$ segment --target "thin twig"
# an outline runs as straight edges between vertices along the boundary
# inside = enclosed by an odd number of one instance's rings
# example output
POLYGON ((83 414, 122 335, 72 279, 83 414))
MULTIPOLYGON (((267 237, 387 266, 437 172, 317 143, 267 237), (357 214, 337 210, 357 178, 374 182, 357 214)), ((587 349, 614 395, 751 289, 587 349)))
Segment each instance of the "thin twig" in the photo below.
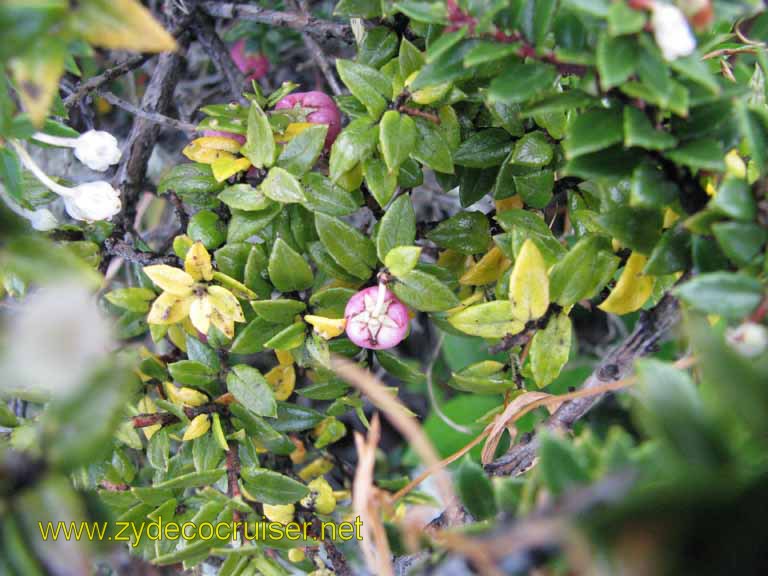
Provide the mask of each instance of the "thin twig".
POLYGON ((116 240, 112 238, 107 238, 104 242, 104 253, 108 255, 120 257, 128 261, 144 265, 159 264, 178 265, 179 261, 178 257, 174 255, 162 255, 149 252, 144 252, 138 251, 131 245, 126 242, 116 240))
POLYGON ((251 4, 244 4, 226 3, 214 1, 205 1, 200 3, 199 7, 205 13, 216 18, 246 20, 274 26, 285 27, 300 31, 305 31, 319 40, 335 38, 350 44, 354 43, 354 36, 349 25, 329 21, 290 12, 282 12, 264 8, 251 4))
POLYGON ((440 124, 440 119, 438 115, 431 113, 427 111, 414 108, 403 105, 398 107, 398 111, 407 114, 411 116, 415 116, 423 118, 428 120, 436 124, 440 124))
MULTIPOLYGON (((333 72, 326 56, 320 45, 305 31, 301 32, 303 41, 313 60, 322 73, 334 95, 342 95, 342 90, 333 72)), ((308 19, 311 17, 305 0, 293 0, 292 4, 296 6, 304 17, 308 19)))
POLYGON ((213 24, 209 17, 198 14, 193 21, 192 26, 197 39, 203 47, 218 71, 227 79, 233 99, 242 103, 246 102, 243 94, 247 87, 246 79, 233 60, 228 50, 217 33, 213 24))
POLYGON ((104 85, 121 76, 141 66, 156 54, 139 54, 130 57, 111 68, 98 75, 91 78, 79 85, 73 93, 63 99, 63 106, 68 109, 72 107, 91 92, 99 89, 104 85))
POLYGON ((185 132, 197 132, 196 125, 166 116, 157 112, 152 112, 144 110, 119 97, 110 91, 100 90, 97 92, 108 102, 136 116, 165 127, 185 132))

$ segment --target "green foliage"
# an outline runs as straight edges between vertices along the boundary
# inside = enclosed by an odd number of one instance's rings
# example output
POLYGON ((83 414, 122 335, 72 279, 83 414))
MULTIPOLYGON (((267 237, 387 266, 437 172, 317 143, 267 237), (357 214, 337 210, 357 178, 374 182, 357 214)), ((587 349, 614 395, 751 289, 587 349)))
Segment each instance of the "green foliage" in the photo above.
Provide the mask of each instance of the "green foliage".
MULTIPOLYGON (((125 190, 123 211, 114 222, 54 223, 48 238, 26 226, 57 199, 57 189, 30 168, 23 146, 40 144, 31 135, 78 137, 50 116, 67 119, 58 86, 64 70, 80 76, 79 62, 97 69, 89 46, 147 52, 171 49, 176 43, 137 1, 82 0, 71 7, 65 2, 4 2, 0 22, 7 38, 0 50, 0 180, 2 184, 0 291, 12 310, 33 298, 36 288, 75 275, 95 289, 115 328, 108 358, 85 359, 81 382, 66 394, 13 382, 0 391, 0 572, 45 574, 27 515, 46 516, 46 502, 56 502, 56 517, 209 522, 283 514, 311 521, 352 515, 351 431, 372 427, 369 399, 333 370, 342 356, 428 400, 422 427, 441 457, 450 456, 505 413, 481 464, 479 446, 453 470, 454 488, 475 523, 468 531, 503 531, 513 516, 591 512, 576 500, 597 486, 597 502, 621 500, 631 488, 610 484, 628 475, 643 498, 663 500, 662 490, 684 493, 687 477, 702 483, 700 502, 735 501, 765 480, 766 382, 768 376, 766 155, 768 132, 765 47, 768 19, 758 2, 713 2, 714 17, 683 12, 696 27, 664 38, 658 8, 638 2, 592 0, 472 2, 342 0, 316 21, 332 30, 354 18, 355 50, 334 60, 345 93, 335 99, 344 115, 341 132, 329 143, 329 126, 310 122, 314 107, 275 108, 298 85, 287 82, 268 95, 254 81, 238 103, 204 105, 198 128, 242 137, 199 137, 182 150, 186 160, 163 170, 157 182, 157 199, 134 225, 135 199, 125 190), (484 468, 519 433, 530 432, 549 415, 542 406, 520 418, 505 411, 583 384, 580 367, 597 365, 620 333, 649 321, 643 313, 666 296, 678 299, 684 320, 671 346, 637 365, 637 391, 585 423, 542 427, 530 445, 537 455, 535 471, 515 479, 491 479, 484 468), (356 293, 379 282, 409 310, 399 350, 359 347, 346 306, 356 293), (319 506, 318 478, 333 485, 330 513, 319 506), (166 231, 163 203, 173 204, 183 229, 166 231), (697 370, 675 367, 669 359, 691 349, 697 370), (672 59, 668 45, 690 37, 692 45, 672 59), (23 479, 4 473, 22 462, 23 479)), ((157 565, 181 564, 190 570, 214 556, 222 574, 284 573, 284 552, 304 545, 276 538, 233 548, 225 539, 137 542, 133 553, 157 565)), ((378 491, 403 488, 416 460, 413 451, 387 436, 372 475, 378 491)), ((631 371, 630 360, 615 356, 588 381, 593 388, 631 371)), ((387 333, 390 304, 367 297, 364 323, 387 333)), ((591 543, 619 558, 637 535, 628 530, 614 547, 612 534, 591 543)), ((667 550, 651 537, 647 553, 664 562, 687 549, 667 550)), ((655 353, 654 338, 629 343, 631 357, 655 353)), ((405 506, 430 500, 415 490, 400 500, 405 506)), ((13 351, 17 335, 6 334, 2 345, 13 351)), ((315 564, 305 560, 294 567, 311 572, 315 564)))

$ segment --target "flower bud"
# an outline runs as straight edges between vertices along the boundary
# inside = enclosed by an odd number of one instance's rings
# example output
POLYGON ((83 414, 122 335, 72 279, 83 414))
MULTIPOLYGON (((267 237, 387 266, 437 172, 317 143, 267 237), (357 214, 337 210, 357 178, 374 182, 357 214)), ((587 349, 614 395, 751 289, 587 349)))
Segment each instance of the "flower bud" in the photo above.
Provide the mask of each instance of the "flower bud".
POLYGON ((328 124, 328 130, 325 143, 326 149, 331 146, 340 131, 341 125, 341 116, 338 108, 332 98, 322 92, 316 91, 296 93, 290 94, 279 100, 275 106, 275 110, 286 109, 292 108, 297 105, 303 108, 312 109, 316 110, 307 115, 307 121, 314 124, 328 124))
POLYGON ((392 348, 401 342, 407 335, 409 322, 408 310, 383 283, 365 289, 352 296, 345 309, 345 318, 347 322, 346 331, 347 335, 354 344, 367 349, 379 350, 392 348))
POLYGON ((246 39, 239 39, 230 49, 230 56, 240 71, 245 74, 248 80, 255 80, 264 76, 268 73, 270 66, 269 60, 263 54, 255 54, 246 52, 246 39))
POLYGON ((662 52, 665 59, 669 61, 692 54, 696 47, 696 40, 682 11, 676 6, 660 2, 654 2, 652 6, 651 24, 656 42, 662 52))
POLYGON ((74 153, 78 160, 93 170, 101 172, 106 171, 110 166, 119 163, 121 156, 121 152, 119 148, 117 139, 111 134, 104 131, 90 130, 80 135, 75 141, 74 153))
POLYGON ((764 352, 768 349, 768 330, 765 326, 752 322, 746 322, 735 328, 729 328, 726 333, 726 340, 731 347, 741 355, 750 358, 756 357, 764 352))
POLYGON ((109 219, 120 211, 122 206, 119 192, 112 187, 107 181, 96 181, 81 184, 71 189, 69 194, 64 197, 65 208, 71 217, 77 220, 92 221, 109 219))

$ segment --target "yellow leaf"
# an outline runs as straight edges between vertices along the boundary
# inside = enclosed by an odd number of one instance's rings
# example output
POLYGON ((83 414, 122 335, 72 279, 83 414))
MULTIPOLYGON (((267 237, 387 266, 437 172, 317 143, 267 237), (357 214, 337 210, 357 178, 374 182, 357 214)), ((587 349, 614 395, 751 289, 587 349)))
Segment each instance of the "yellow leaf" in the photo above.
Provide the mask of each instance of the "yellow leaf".
POLYGON ((654 277, 644 275, 643 272, 647 259, 644 255, 634 252, 630 256, 618 281, 608 297, 597 307, 606 312, 621 315, 635 311, 641 308, 651 295, 655 281, 654 277))
POLYGON ((325 458, 321 457, 314 460, 302 469, 298 474, 298 475, 302 480, 307 481, 322 475, 333 469, 333 462, 325 458))
POLYGON ((450 90, 453 84, 449 83, 445 83, 424 88, 416 91, 411 94, 411 99, 418 104, 426 105, 431 104, 443 98, 450 90))
MULTIPOLYGON (((153 414, 157 412, 156 405, 150 396, 143 396, 138 403, 138 409, 140 413, 153 414)), ((163 427, 159 424, 152 425, 142 428, 143 433, 148 440, 158 431, 163 427)))
POLYGON ((166 397, 175 404, 180 405, 185 405, 194 407, 199 406, 208 402, 208 397, 200 391, 187 387, 176 387, 173 383, 165 381, 163 384, 166 397))
POLYGON ((207 433, 211 426, 210 419, 208 414, 201 414, 192 419, 192 420, 184 433, 182 440, 185 441, 189 441, 202 436, 207 433))
POLYGON ((226 337, 230 339, 234 337, 234 321, 230 318, 226 318, 221 315, 218 311, 214 309, 211 316, 211 321, 216 328, 223 333, 226 337))
POLYGON ((217 443, 222 450, 227 451, 229 450, 229 446, 226 440, 221 423, 220 417, 218 413, 214 412, 212 416, 213 417, 212 426, 213 431, 213 435, 217 443))
POLYGON ((363 180, 363 174, 362 163, 358 163, 355 167, 340 176, 337 183, 340 187, 349 192, 351 192, 359 188, 363 180))
POLYGON ((527 239, 524 243, 515 262, 513 270, 510 276, 509 293, 509 300, 512 307, 512 314, 514 318, 524 323, 542 316, 546 311, 549 305, 549 282, 546 265, 540 252, 532 240, 527 239))
POLYGON ((346 321, 344 318, 336 319, 312 315, 306 315, 303 320, 312 325, 314 329, 323 339, 328 340, 342 334, 346 327, 346 321))
POLYGON ((214 309, 224 318, 231 321, 240 322, 244 322, 245 318, 239 302, 235 296, 228 290, 220 286, 212 285, 208 287, 208 294, 214 309))
POLYGON ((524 323, 513 316, 512 307, 509 301, 503 300, 497 300, 471 306, 448 317, 449 323, 458 330, 467 334, 487 338, 500 338, 508 334, 515 334, 521 332, 524 327, 524 323))
POLYGON ((210 326, 213 307, 210 298, 206 295, 199 297, 194 297, 191 304, 189 312, 189 316, 193 326, 200 332, 207 335, 210 326))
POLYGON ((229 152, 234 153, 239 152, 242 147, 242 145, 235 139, 223 136, 205 136, 194 140, 189 144, 194 144, 202 148, 229 152))
POLYGON ((212 149, 214 148, 205 148, 193 141, 182 150, 182 154, 189 159, 195 162, 206 164, 212 164, 219 160, 224 159, 232 161, 238 158, 233 154, 227 151, 212 149))
POLYGON ((495 203, 497 213, 513 209, 521 209, 524 205, 522 199, 519 195, 513 195, 513 196, 500 200, 496 200, 495 203))
POLYGON ((663 228, 665 229, 670 227, 678 220, 680 216, 675 211, 668 207, 664 212, 663 221, 663 228))
POLYGON ((497 281, 501 276, 511 265, 511 261, 505 257, 497 245, 495 246, 477 262, 470 267, 460 278, 459 283, 465 285, 475 285, 473 286, 485 285, 497 281))
POLYGON ((204 280, 209 282, 213 277, 213 271, 211 263, 211 256, 202 243, 198 241, 192 244, 185 257, 184 266, 186 272, 196 281, 204 280))
POLYGON ((21 101, 32 122, 36 127, 40 127, 46 118, 51 105, 58 90, 58 83, 64 71, 66 48, 59 42, 53 39, 41 39, 40 43, 35 45, 34 49, 28 50, 22 56, 12 59, 10 64, 21 101))
POLYGON ((222 182, 234 175, 240 172, 248 170, 252 165, 251 161, 247 158, 242 157, 240 158, 220 158, 211 163, 211 167, 213 175, 217 182, 222 182))
POLYGON ((275 350, 275 354, 280 365, 289 365, 295 363, 292 355, 289 351, 279 350, 275 350))
POLYGON ((277 135, 278 142, 284 143, 288 142, 300 134, 305 130, 315 125, 316 124, 305 122, 297 122, 293 123, 289 123, 282 135, 277 135))
POLYGON ((288 524, 292 522, 294 517, 295 508, 293 504, 281 505, 275 505, 263 504, 263 512, 265 517, 271 521, 283 524, 288 524))
POLYGON ((321 514, 331 514, 334 510, 336 506, 336 500, 331 485, 321 476, 309 482, 307 486, 311 492, 299 502, 306 508, 312 509, 321 514))
POLYGON ((167 292, 163 292, 154 302, 148 314, 147 321, 150 324, 174 324, 181 321, 188 316, 193 297, 191 296, 180 296, 167 292))
POLYGON ((144 273, 160 288, 164 291, 179 296, 186 296, 190 294, 195 282, 194 278, 189 274, 183 270, 166 265, 151 265, 143 268, 144 273))
POLYGON ((295 387, 296 377, 295 370, 293 364, 288 364, 284 365, 279 365, 273 368, 263 376, 273 390, 275 399, 279 401, 283 401, 290 397, 295 387))
POLYGON ((183 352, 187 352, 185 331, 184 324, 189 323, 187 318, 180 324, 175 324, 168 326, 167 335, 172 343, 183 352))
POLYGON ((154 52, 175 51, 177 47, 175 40, 153 17, 150 12, 136 0, 90 0, 78 3, 78 9, 71 20, 86 40, 92 44, 115 50, 129 50, 139 52, 154 52))
POLYGON ((726 174, 738 178, 743 179, 747 179, 747 167, 744 161, 740 156, 737 149, 734 148, 727 153, 725 157, 726 174))
POLYGON ((477 303, 484 299, 484 294, 482 290, 478 290, 469 296, 461 300, 461 303, 457 306, 444 312, 448 317, 459 312, 465 309, 473 304, 477 303))

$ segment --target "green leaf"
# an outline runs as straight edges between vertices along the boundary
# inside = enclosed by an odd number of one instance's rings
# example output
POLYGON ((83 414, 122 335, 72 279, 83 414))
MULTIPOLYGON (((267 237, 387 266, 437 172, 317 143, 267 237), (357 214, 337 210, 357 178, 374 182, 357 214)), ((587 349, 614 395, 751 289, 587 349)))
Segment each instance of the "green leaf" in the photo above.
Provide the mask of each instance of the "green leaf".
POLYGON ((537 214, 521 209, 514 209, 500 212, 496 215, 496 219, 504 230, 510 231, 510 234, 494 236, 494 240, 509 259, 515 260, 525 240, 529 238, 536 244, 547 264, 551 265, 558 261, 565 252, 564 248, 554 236, 546 222, 537 214))
POLYGON ((304 322, 298 321, 283 329, 264 344, 265 348, 280 350, 291 350, 297 348, 303 344, 306 336, 306 330, 307 326, 304 322))
POLYGON ((415 150, 417 135, 415 122, 407 115, 402 115, 392 109, 384 113, 379 126, 379 144, 386 164, 390 172, 396 173, 400 165, 415 150))
POLYGON ((447 310, 458 305, 460 301, 451 289, 431 274, 418 270, 414 270, 391 284, 391 288, 397 297, 409 306, 417 310, 427 312, 435 312, 447 310))
POLYGON ((400 277, 405 275, 412 271, 418 263, 422 248, 415 246, 406 246, 404 245, 395 247, 388 251, 384 259, 384 263, 390 273, 396 277, 400 277))
POLYGON ((691 264, 691 235, 683 226, 676 226, 664 232, 660 240, 649 257, 643 272, 647 275, 661 276, 688 269, 691 264))
POLYGON ((232 217, 228 225, 227 242, 232 243, 243 242, 259 232, 266 227, 280 214, 282 207, 281 203, 273 202, 266 209, 252 212, 236 210, 232 210, 232 217))
POLYGON ((756 213, 756 203, 749 186, 745 180, 731 176, 727 176, 721 184, 717 193, 709 202, 708 207, 722 214, 738 220, 749 221, 754 220, 756 213))
POLYGON ((674 292, 682 300, 694 308, 709 314, 716 314, 729 319, 740 320, 749 315, 761 302, 765 289, 759 280, 739 273, 723 272, 714 272, 697 276, 676 288, 674 292))
POLYGON ((538 208, 543 208, 547 206, 551 199, 554 186, 554 172, 551 170, 544 170, 532 174, 521 176, 515 176, 514 181, 516 190, 527 206, 538 208))
POLYGON ((542 167, 550 163, 553 157, 553 147, 546 135, 540 131, 534 131, 526 134, 516 142, 515 147, 510 158, 510 163, 520 166, 534 168, 542 167))
POLYGON ((554 496, 558 496, 575 486, 588 483, 589 477, 586 466, 580 459, 573 445, 565 440, 557 437, 550 433, 544 433, 539 443, 539 468, 543 482, 547 488, 554 496))
POLYGON ((493 488, 490 480, 481 466, 466 456, 456 474, 455 480, 458 494, 462 502, 469 512, 478 520, 483 520, 495 517, 497 511, 493 488))
POLYGON ((295 316, 306 309, 306 305, 302 302, 298 300, 286 299, 274 299, 272 300, 259 300, 250 302, 252 308, 260 317, 269 322, 280 324, 289 324, 293 322, 295 316))
POLYGON ((289 246, 281 237, 275 241, 270 257, 268 267, 269 276, 273 285, 282 292, 288 292, 307 289, 312 285, 313 279, 312 269, 303 257, 289 246))
POLYGON ((724 252, 732 261, 741 266, 749 265, 760 253, 763 246, 768 238, 768 231, 757 223, 749 222, 724 222, 712 225, 712 230, 718 243, 724 252))
POLYGON ((320 124, 306 128, 285 145, 277 160, 277 166, 283 168, 298 178, 302 176, 311 169, 322 152, 325 142, 328 125, 320 124))
POLYGON ((665 156, 674 162, 688 167, 694 170, 706 170, 720 172, 725 171, 724 153, 719 143, 713 140, 707 139, 698 139, 683 145, 676 149, 665 152, 665 156))
POLYGON ((336 5, 334 9, 334 15, 358 18, 373 18, 381 16, 381 4, 379 0, 340 0, 336 5))
POLYGON ((638 58, 638 49, 636 41, 630 37, 612 37, 602 34, 598 42, 596 56, 598 70, 600 74, 600 84, 604 91, 623 83, 635 72, 638 58))
POLYGON ((372 158, 365 161, 364 166, 364 174, 366 183, 374 198, 381 207, 384 208, 396 191, 398 184, 398 176, 388 171, 385 163, 381 160, 372 158))
POLYGON ((430 2, 426 0, 399 0, 396 5, 396 9, 415 21, 430 24, 438 24, 447 22, 447 15, 446 8, 443 2, 436 1, 430 2))
POLYGON ((261 190, 253 187, 248 184, 242 183, 229 186, 222 191, 218 196, 220 200, 232 209, 247 211, 257 211, 264 210, 271 206, 273 202, 263 194, 261 190))
POLYGON ((566 314, 559 314, 550 318, 545 329, 537 331, 533 338, 530 350, 531 368, 536 383, 539 388, 547 386, 558 376, 568 360, 571 346, 571 320, 566 314))
POLYGON ((611 279, 619 264, 619 258, 612 254, 608 249, 610 245, 605 239, 597 236, 585 236, 576 243, 553 267, 549 272, 550 282, 550 299, 564 307, 569 306, 583 299, 595 296, 611 279))
POLYGON ((662 214, 658 209, 634 208, 622 206, 602 214, 597 218, 597 222, 612 236, 619 240, 623 245, 645 254, 650 254, 661 235, 662 223, 662 214))
POLYGON ((667 180, 664 173, 651 164, 642 164, 633 171, 630 189, 630 205, 634 207, 661 208, 671 203, 678 198, 679 190, 674 182, 667 180))
POLYGON ((362 41, 358 47, 357 62, 373 68, 379 68, 388 61, 396 54, 398 47, 398 36, 391 29, 384 27, 375 27, 367 30, 362 41))
POLYGON ((477 168, 485 168, 500 165, 513 148, 513 143, 509 134, 504 130, 496 128, 492 128, 476 132, 463 142, 455 152, 453 158, 455 164, 462 166, 477 168))
POLYGON ((212 369, 203 363, 192 360, 182 360, 169 364, 167 367, 173 380, 181 384, 207 389, 208 385, 216 380, 217 376, 217 371, 212 369))
POLYGON ((408 246, 414 243, 416 236, 416 218, 409 194, 404 194, 395 200, 381 219, 376 240, 376 248, 379 260, 384 261, 389 251, 398 246, 408 246))
POLYGON ((379 118, 386 108, 387 99, 392 97, 391 83, 386 76, 374 68, 343 59, 336 59, 336 67, 340 77, 350 91, 366 108, 373 118, 379 118))
POLYGON ((587 107, 595 104, 596 101, 594 97, 578 89, 571 89, 567 91, 546 96, 532 103, 526 105, 519 113, 521 117, 531 117, 535 115, 567 112, 573 109, 587 107))
POLYGON ((669 62, 669 66, 681 76, 705 88, 712 94, 718 95, 721 91, 721 87, 716 78, 712 73, 707 65, 707 62, 701 59, 700 55, 695 53, 689 56, 681 57, 675 59, 669 62))
POLYGON ((256 500, 271 505, 284 505, 296 502, 309 494, 309 489, 304 485, 289 477, 265 468, 243 467, 241 473, 245 487, 256 500))
POLYGON ((404 37, 401 41, 398 59, 400 74, 403 79, 407 79, 412 74, 420 69, 425 64, 425 58, 421 51, 404 37))
POLYGON ((179 475, 168 480, 153 485, 154 489, 167 490, 174 490, 200 487, 214 484, 226 474, 226 471, 222 469, 211 470, 200 472, 193 472, 179 475))
POLYGON ((379 363, 389 374, 406 383, 413 384, 423 384, 425 381, 425 376, 421 371, 417 362, 410 362, 397 356, 391 352, 378 350, 375 355, 379 363))
POLYGON ((446 220, 442 221, 438 226, 427 234, 427 238, 443 248, 449 248, 468 255, 483 253, 487 248, 490 241, 489 225, 486 216, 479 212, 470 211, 463 211, 446 220))
POLYGON ((450 148, 444 138, 438 127, 433 123, 421 118, 416 118, 415 122, 418 133, 416 141, 415 148, 411 154, 416 160, 438 172, 446 173, 450 174, 454 173, 454 166, 450 148))
POLYGON ((354 284, 359 283, 360 279, 346 271, 343 267, 339 265, 333 257, 326 251, 321 242, 314 242, 309 245, 309 252, 318 269, 330 277, 354 284))
POLYGON ((371 240, 349 225, 336 218, 319 213, 315 217, 316 228, 322 244, 331 256, 341 267, 354 276, 366 280, 371 274, 371 269, 377 263, 376 250, 371 240))
POLYGON ((452 377, 448 382, 450 386, 458 390, 479 394, 498 394, 503 393, 516 387, 517 383, 513 375, 502 362, 491 360, 485 360, 473 364, 457 372, 452 372, 452 377))
POLYGON ((615 2, 610 5, 608 12, 608 30, 611 36, 616 36, 628 34, 633 34, 642 31, 646 20, 644 12, 633 9, 625 3, 615 2))
POLYGON ((310 172, 303 177, 302 182, 305 199, 303 205, 312 212, 321 212, 333 216, 344 216, 349 215, 357 211, 360 206, 351 193, 336 185, 331 180, 316 172, 310 172))
POLYGON ((269 198, 277 202, 284 203, 300 203, 306 200, 303 190, 300 183, 294 175, 280 167, 273 167, 269 172, 267 176, 260 186, 260 190, 269 198))
POLYGON ((335 183, 345 174, 354 168, 358 163, 366 160, 374 150, 378 141, 378 124, 372 125, 369 118, 361 118, 353 121, 339 134, 331 149, 329 168, 329 176, 335 183))
POLYGON ((501 44, 494 42, 486 41, 477 44, 465 55, 464 62, 465 66, 470 67, 488 63, 507 58, 518 53, 519 47, 515 44, 501 44))
MULTIPOLYGON (((756 112, 748 108, 746 103, 739 99, 736 104, 736 115, 738 120, 738 124, 742 135, 749 147, 749 152, 760 175, 765 174, 766 166, 766 157, 768 146, 768 134, 766 134, 766 127, 756 112)), ((760 113, 764 114, 764 109, 758 109, 760 113)))
POLYGON ((320 430, 314 444, 315 448, 321 449, 342 439, 346 434, 346 427, 341 421, 334 417, 328 417, 316 427, 320 430))
POLYGON ((16 202, 24 204, 24 195, 22 173, 20 162, 15 152, 9 147, 0 148, 0 180, 8 193, 16 202))
POLYGON ((507 67, 503 73, 491 81, 488 92, 489 98, 493 101, 508 103, 523 103, 540 93, 550 88, 553 84, 557 75, 557 71, 553 66, 536 62, 521 63, 515 62, 507 67))
POLYGON ((249 110, 245 145, 241 148, 240 153, 251 161, 256 168, 263 168, 272 166, 275 156, 276 147, 272 130, 267 115, 256 102, 251 101, 251 105, 249 110))
POLYGON ((607 148, 623 141, 623 127, 621 110, 612 109, 594 109, 578 115, 568 130, 568 136, 562 144, 567 158, 571 159, 607 148))
POLYGON ((309 300, 309 304, 313 308, 313 312, 317 315, 334 318, 343 318, 345 307, 350 298, 357 292, 347 288, 327 288, 313 293, 309 300))
POLYGON ((660 131, 654 129, 646 115, 640 110, 632 106, 624 106, 624 143, 626 147, 637 146, 652 150, 664 150, 676 146, 677 140, 670 134, 660 131))
POLYGON ((232 367, 227 375, 226 381, 228 391, 232 393, 236 400, 256 415, 276 418, 277 410, 272 388, 257 369, 244 364, 239 364, 232 367))
POLYGON ((154 291, 147 288, 124 288, 111 291, 104 296, 112 304, 120 308, 141 313, 149 311, 149 304, 157 296, 154 291))
POLYGON ((201 210, 191 217, 187 229, 187 233, 193 241, 200 242, 209 250, 213 250, 217 248, 225 242, 227 238, 227 232, 224 224, 215 213, 209 210, 201 210))
POLYGON ((273 423, 273 427, 279 432, 297 432, 313 428, 324 419, 323 414, 311 408, 298 405, 292 402, 283 402, 277 401, 277 419, 273 423))
POLYGON ((264 350, 264 344, 283 329, 285 325, 272 323, 260 317, 257 317, 246 325, 236 336, 231 345, 230 351, 235 354, 252 354, 264 350))
POLYGON ((296 447, 290 439, 283 434, 278 432, 263 418, 258 416, 237 402, 230 405, 230 412, 238 419, 245 430, 270 451, 276 454, 287 455, 294 451, 296 447))
POLYGON ((488 338, 500 338, 508 334, 515 334, 521 332, 524 327, 524 323, 514 317, 511 302, 506 300, 495 301, 472 305, 450 316, 447 321, 456 329, 466 334, 488 338))
POLYGON ((196 207, 213 207, 218 203, 215 195, 225 187, 226 182, 217 182, 212 173, 210 165, 193 163, 178 164, 163 174, 158 184, 158 194, 165 194, 171 191, 177 194, 184 202, 196 207))

